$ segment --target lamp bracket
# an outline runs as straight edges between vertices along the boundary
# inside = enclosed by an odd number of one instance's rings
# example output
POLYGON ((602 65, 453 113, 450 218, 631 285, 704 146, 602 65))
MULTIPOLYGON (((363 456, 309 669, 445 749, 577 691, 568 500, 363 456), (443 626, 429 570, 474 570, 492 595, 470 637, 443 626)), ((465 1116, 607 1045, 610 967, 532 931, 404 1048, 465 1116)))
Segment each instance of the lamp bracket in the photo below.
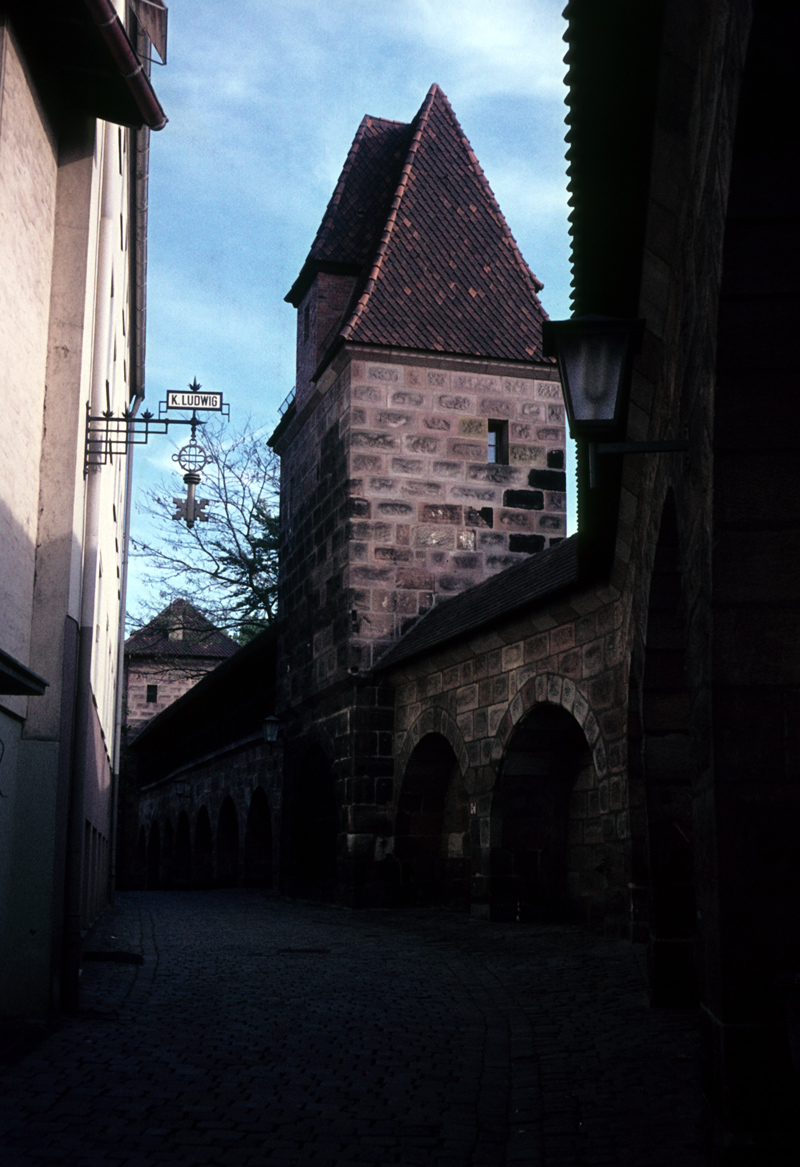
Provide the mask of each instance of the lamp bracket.
POLYGON ((621 442, 597 443, 595 452, 599 455, 656 452, 685 452, 689 450, 689 443, 687 438, 670 440, 643 442, 621 442))
POLYGON ((590 489, 596 488, 596 457, 600 456, 629 454, 673 452, 682 452, 687 453, 689 450, 688 427, 684 427, 685 437, 681 439, 669 439, 657 441, 629 442, 588 442, 589 478, 590 489))

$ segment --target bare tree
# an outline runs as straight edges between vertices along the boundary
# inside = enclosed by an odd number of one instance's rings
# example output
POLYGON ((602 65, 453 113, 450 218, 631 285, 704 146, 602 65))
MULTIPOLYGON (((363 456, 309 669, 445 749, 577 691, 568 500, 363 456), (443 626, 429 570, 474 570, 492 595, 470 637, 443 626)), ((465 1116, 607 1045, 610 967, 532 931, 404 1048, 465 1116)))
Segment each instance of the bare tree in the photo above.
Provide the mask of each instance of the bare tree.
POLYGON ((177 596, 185 597, 217 626, 244 643, 275 619, 277 598, 279 461, 260 433, 248 422, 239 432, 231 432, 220 424, 208 423, 197 439, 207 458, 197 495, 209 498, 208 521, 196 522, 192 528, 174 520, 174 497, 184 489, 180 478, 164 479, 157 487, 144 490, 144 505, 151 517, 152 537, 131 540, 132 554, 147 561, 143 579, 153 595, 133 622, 143 624, 177 596))

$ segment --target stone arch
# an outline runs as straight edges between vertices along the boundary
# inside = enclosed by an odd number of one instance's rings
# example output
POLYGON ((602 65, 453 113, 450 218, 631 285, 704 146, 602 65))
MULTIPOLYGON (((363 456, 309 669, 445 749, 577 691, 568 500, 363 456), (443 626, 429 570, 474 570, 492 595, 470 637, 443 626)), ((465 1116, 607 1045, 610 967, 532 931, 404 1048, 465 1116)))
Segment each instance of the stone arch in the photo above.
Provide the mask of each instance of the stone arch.
POLYGON ((335 897, 339 824, 339 807, 335 788, 333 771, 328 757, 318 744, 312 744, 301 760, 292 792, 290 849, 291 861, 291 881, 293 894, 309 898, 331 900, 335 897))
POLYGON ((597 720, 582 689, 571 679, 555 673, 541 673, 526 682, 512 700, 498 727, 491 751, 491 760, 496 768, 502 760, 508 743, 516 727, 534 708, 544 704, 560 707, 574 719, 582 730, 592 755, 592 759, 598 779, 602 779, 608 773, 608 760, 605 746, 597 720))
POLYGON ((161 852, 160 831, 158 822, 154 821, 151 825, 147 845, 147 860, 146 885, 149 890, 158 889, 161 885, 160 878, 161 852))
POLYGON ((253 792, 247 814, 245 833, 244 856, 245 881, 248 885, 270 888, 273 883, 273 836, 271 811, 266 793, 259 785, 253 792))
POLYGON ((408 765, 412 752, 425 735, 433 733, 441 735, 450 745, 462 774, 466 775, 469 768, 469 757, 467 747, 457 723, 445 708, 435 705, 424 710, 415 720, 404 736, 401 744, 395 755, 395 772, 400 780, 408 765))
POLYGON ((517 721, 506 743, 492 799, 490 835, 490 914, 493 919, 521 921, 554 918, 571 918, 592 924, 602 922, 605 896, 604 858, 597 775, 586 734, 572 713, 562 706, 545 702, 532 708, 517 721))
POLYGON ((236 887, 239 881, 239 829, 237 812, 232 797, 228 794, 221 804, 217 825, 217 885, 221 887, 236 887))
POLYGON ((201 888, 209 888, 213 886, 213 841, 211 825, 208 809, 204 804, 198 812, 195 830, 195 846, 194 850, 195 870, 195 883, 201 888))
POLYGON ((175 838, 174 883, 177 888, 184 889, 191 888, 194 884, 192 865, 192 857, 191 834, 188 815, 183 809, 178 816, 175 838))
POLYGON ((675 495, 670 489, 663 504, 650 580, 644 640, 629 701, 629 777, 632 803, 642 808, 634 820, 631 878, 636 898, 637 938, 647 940, 651 998, 656 1005, 690 1005, 698 1001, 694 946, 696 927, 693 840, 693 753, 690 732, 690 694, 687 672, 687 627, 682 607, 682 576, 680 542, 675 495))
POLYGON ((468 907, 471 869, 471 841, 468 802, 464 786, 464 774, 451 744, 441 733, 431 732, 424 735, 412 749, 405 767, 400 788, 395 819, 395 855, 399 868, 401 902, 417 904, 440 903, 452 907, 468 907))

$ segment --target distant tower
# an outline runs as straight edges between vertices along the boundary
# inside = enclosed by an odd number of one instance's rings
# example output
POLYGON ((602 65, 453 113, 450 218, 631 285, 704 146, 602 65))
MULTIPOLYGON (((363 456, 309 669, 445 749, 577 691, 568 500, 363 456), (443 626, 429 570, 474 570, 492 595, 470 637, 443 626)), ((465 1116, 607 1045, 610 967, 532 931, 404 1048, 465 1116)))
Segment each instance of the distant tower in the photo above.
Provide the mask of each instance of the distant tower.
MULTIPOLYGON (((392 758, 386 756, 390 710, 354 688, 385 649, 429 607, 565 537, 564 409, 555 367, 542 357, 540 283, 525 264, 485 177, 442 91, 434 84, 412 124, 364 117, 308 257, 287 298, 298 310, 296 397, 270 442, 281 457, 280 679, 288 731, 290 848, 303 850, 302 803, 321 801, 291 778, 293 748, 297 775, 304 772, 303 755, 315 740, 331 769, 328 831, 337 835, 338 877, 350 902, 359 902, 358 855, 366 857, 378 832, 392 758)), ((332 845, 326 879, 333 880, 332 845)))

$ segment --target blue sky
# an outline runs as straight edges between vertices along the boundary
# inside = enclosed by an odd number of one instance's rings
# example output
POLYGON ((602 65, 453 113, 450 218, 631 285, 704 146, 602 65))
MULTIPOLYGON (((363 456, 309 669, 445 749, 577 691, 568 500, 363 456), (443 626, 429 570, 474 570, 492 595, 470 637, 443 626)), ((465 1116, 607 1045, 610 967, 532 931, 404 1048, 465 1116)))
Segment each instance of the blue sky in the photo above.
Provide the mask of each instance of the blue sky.
MULTIPOLYGON (((301 267, 363 114, 407 121, 414 116, 432 82, 441 85, 477 155, 526 260, 545 285, 541 299, 552 318, 569 316, 569 257, 564 146, 563 0, 235 0, 169 0, 168 65, 153 70, 154 85, 170 120, 165 130, 151 136, 146 391, 150 409, 171 389, 185 388, 195 375, 204 388, 222 391, 231 405, 232 426, 249 417, 271 433, 279 405, 294 384, 295 311, 283 299, 301 267)), ((170 457, 175 447, 164 437, 137 451, 135 482, 142 487, 166 473, 174 476, 175 495, 184 490, 170 457)), ((143 533, 148 518, 134 507, 134 535, 143 533)), ((134 565, 131 593, 134 608, 138 587, 134 565)))

